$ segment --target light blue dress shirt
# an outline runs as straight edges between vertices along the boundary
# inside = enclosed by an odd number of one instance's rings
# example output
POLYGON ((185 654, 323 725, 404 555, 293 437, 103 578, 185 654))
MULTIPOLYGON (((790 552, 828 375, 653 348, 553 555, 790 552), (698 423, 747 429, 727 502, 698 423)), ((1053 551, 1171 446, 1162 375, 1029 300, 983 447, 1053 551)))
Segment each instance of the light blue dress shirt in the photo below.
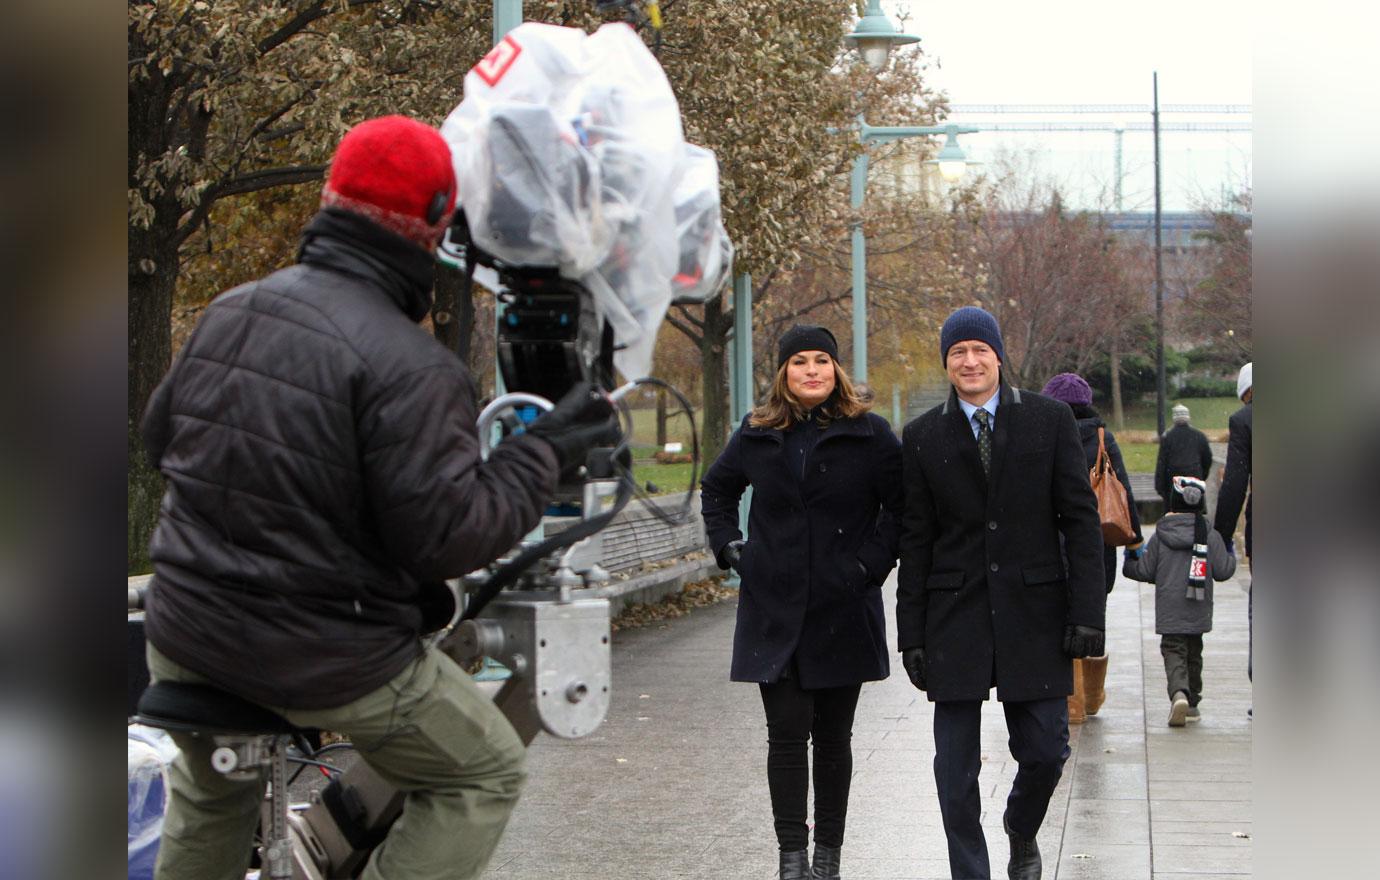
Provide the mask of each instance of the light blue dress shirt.
POLYGON ((998 387, 988 401, 979 407, 959 398, 959 405, 967 418, 976 441, 979 429, 978 422, 973 418, 974 414, 979 408, 984 409, 991 415, 990 425, 994 431, 996 413, 999 402, 1000 388, 998 387))

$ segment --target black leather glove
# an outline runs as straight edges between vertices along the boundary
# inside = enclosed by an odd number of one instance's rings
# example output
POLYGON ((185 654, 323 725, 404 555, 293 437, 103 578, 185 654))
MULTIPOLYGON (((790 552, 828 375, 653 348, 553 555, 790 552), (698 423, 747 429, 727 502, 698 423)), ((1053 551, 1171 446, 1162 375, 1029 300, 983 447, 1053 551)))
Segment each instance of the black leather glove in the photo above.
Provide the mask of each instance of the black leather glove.
POLYGON ((927 691, 925 648, 921 647, 908 649, 902 651, 902 660, 903 666, 912 684, 919 690, 927 691))
POLYGON ((736 569, 741 557, 742 550, 746 543, 746 541, 739 539, 730 542, 724 546, 721 552, 722 567, 736 569))
POLYGON ((1101 657, 1105 652, 1105 635, 1103 630, 1087 626, 1074 624, 1067 624, 1065 630, 1063 644, 1064 652, 1072 658, 1101 657))
POLYGON ((544 414, 527 426, 526 433, 547 442, 556 454, 560 467, 562 482, 578 477, 578 469, 585 465, 588 451, 594 447, 615 445, 619 439, 618 423, 612 406, 607 396, 599 392, 589 382, 578 382, 567 392, 551 411, 544 414))

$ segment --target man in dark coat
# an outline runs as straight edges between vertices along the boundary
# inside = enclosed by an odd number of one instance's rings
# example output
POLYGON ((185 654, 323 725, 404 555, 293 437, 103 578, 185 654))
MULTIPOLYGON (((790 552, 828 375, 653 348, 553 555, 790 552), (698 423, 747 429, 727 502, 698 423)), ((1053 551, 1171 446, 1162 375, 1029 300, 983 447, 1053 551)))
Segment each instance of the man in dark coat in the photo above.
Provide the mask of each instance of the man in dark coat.
POLYGON ((1172 409, 1173 427, 1164 434, 1160 441, 1155 472, 1155 489, 1167 506, 1172 496, 1172 478, 1177 475, 1206 480, 1212 463, 1212 453, 1207 436, 1190 425, 1190 409, 1181 403, 1172 409))
MULTIPOLYGON (((1228 450, 1214 517, 1214 528, 1222 537, 1233 554, 1235 550, 1234 535, 1244 504, 1245 510, 1245 550, 1249 563, 1252 547, 1251 541, 1252 417, 1253 389, 1253 363, 1248 363, 1242 367, 1238 377, 1238 396, 1244 405, 1229 418, 1228 450)), ((1248 596, 1248 677, 1253 678, 1253 577, 1248 596)))
MULTIPOLYGON (((362 877, 475 878, 483 871, 521 789, 524 746, 505 718, 455 663, 419 638, 449 621, 454 602, 444 582, 492 561, 536 525, 562 471, 606 430, 612 409, 587 388, 480 461, 473 385, 463 364, 416 323, 430 308, 435 248, 453 212, 456 188, 449 149, 435 128, 393 115, 359 124, 337 147, 319 212, 305 229, 297 264, 219 296, 207 309, 147 408, 142 427, 148 452, 168 483, 150 550, 155 570, 146 604, 149 666, 153 679, 214 685, 279 713, 295 725, 345 732, 371 767, 406 795, 405 817, 374 852, 362 877)), ((158 880, 240 880, 248 867, 264 782, 232 780, 211 769, 211 742, 174 732, 181 753, 170 770, 170 794, 157 868, 158 880)))
POLYGON ((981 707, 993 685, 1004 708, 1012 753, 1019 766, 1003 818, 1011 849, 1008 876, 1028 880, 1042 876, 1035 838, 1068 755, 1067 697, 1072 691, 1072 658, 1103 654, 1105 609, 1100 521, 1073 412, 1066 404, 1008 386, 999 376, 1004 350, 997 321, 981 308, 964 307, 951 314, 941 330, 940 354, 953 387, 947 402, 914 419, 903 429, 902 452, 906 503, 902 530, 897 612, 899 643, 908 677, 935 702, 935 775, 954 878, 990 878, 979 791, 981 707))

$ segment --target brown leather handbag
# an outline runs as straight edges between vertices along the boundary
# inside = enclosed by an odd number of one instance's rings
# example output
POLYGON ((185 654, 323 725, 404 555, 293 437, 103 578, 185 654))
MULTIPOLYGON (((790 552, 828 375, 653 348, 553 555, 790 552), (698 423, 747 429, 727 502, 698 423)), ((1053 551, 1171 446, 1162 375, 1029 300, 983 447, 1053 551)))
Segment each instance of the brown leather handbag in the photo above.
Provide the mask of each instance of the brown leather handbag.
POLYGON ((1098 502, 1098 508, 1104 545, 1121 546, 1132 544, 1136 539, 1130 515, 1127 491, 1118 478, 1105 447, 1105 428, 1098 427, 1098 457, 1090 473, 1090 481, 1098 502))

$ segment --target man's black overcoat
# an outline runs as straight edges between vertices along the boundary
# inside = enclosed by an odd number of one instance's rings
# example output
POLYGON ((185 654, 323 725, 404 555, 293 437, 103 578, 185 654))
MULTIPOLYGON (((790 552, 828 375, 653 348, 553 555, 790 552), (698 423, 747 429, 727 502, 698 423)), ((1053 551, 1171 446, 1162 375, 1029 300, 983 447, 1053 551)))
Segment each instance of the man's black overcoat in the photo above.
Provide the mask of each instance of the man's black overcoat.
POLYGON ((905 493, 897 609, 899 648, 925 647, 929 698, 937 701, 986 699, 993 684, 1001 701, 1027 701, 1068 695, 1072 690, 1071 662, 1061 646, 1066 623, 1105 628, 1105 597, 1099 517, 1073 412, 1066 404, 1003 384, 993 432, 992 481, 985 476, 972 430, 952 390, 947 402, 919 416, 905 427, 902 440, 905 493))
POLYGON ((1177 476, 1188 476, 1206 480, 1212 464, 1212 454, 1209 442, 1204 433, 1187 424, 1176 424, 1162 436, 1157 457, 1155 476, 1156 491, 1167 505, 1172 491, 1172 477, 1177 476))
POLYGON ((889 672, 885 619, 880 587, 895 564, 902 499, 899 444, 887 421, 872 413, 856 418, 835 420, 824 429, 807 460, 803 480, 788 465, 783 431, 742 423, 702 481, 702 509, 709 545, 719 558, 725 544, 740 538, 738 502, 749 483, 753 488, 746 543, 738 566, 741 582, 731 673, 732 681, 776 682, 793 657, 802 688, 837 687, 886 678, 889 672))
POLYGON ((1228 543, 1234 538, 1235 529, 1244 502, 1245 508, 1245 548, 1247 556, 1251 556, 1251 501, 1254 495, 1251 489, 1252 463, 1252 404, 1246 404, 1229 418, 1229 433, 1228 450, 1215 512, 1215 528, 1228 543))

